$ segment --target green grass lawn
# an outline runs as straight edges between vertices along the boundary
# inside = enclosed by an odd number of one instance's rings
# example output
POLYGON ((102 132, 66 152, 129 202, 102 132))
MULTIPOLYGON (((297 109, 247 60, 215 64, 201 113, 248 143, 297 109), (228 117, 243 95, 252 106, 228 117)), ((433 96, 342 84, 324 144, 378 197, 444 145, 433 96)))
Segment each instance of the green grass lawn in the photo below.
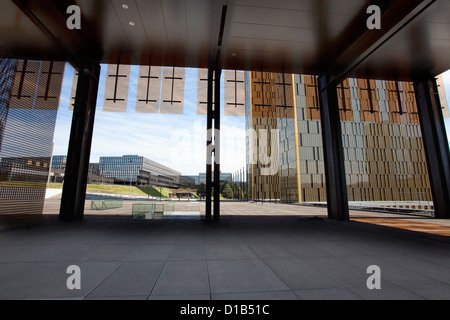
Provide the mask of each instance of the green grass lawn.
MULTIPOLYGON (((162 198, 169 197, 170 190, 165 188, 143 187, 130 186, 124 185, 103 185, 87 184, 87 191, 94 191, 110 193, 118 194, 122 194, 129 195, 131 190, 131 195, 143 196, 162 197, 162 198)), ((48 183, 46 188, 62 189, 62 183, 48 183)))

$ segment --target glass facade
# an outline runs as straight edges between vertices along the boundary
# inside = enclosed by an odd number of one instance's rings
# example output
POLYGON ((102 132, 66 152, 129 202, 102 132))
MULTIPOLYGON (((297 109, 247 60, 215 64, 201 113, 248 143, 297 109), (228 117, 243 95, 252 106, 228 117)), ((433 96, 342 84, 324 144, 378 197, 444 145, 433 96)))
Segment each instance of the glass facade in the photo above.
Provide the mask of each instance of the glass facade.
MULTIPOLYGON (((222 182, 227 181, 232 182, 232 174, 230 173, 223 173, 221 172, 219 176, 219 180, 222 182)), ((198 174, 197 178, 199 184, 203 183, 206 184, 206 173, 199 173, 199 176, 198 174)), ((214 179, 214 171, 212 171, 213 181, 214 179)))
POLYGON ((66 166, 67 156, 63 155, 55 155, 52 157, 51 168, 54 169, 65 169, 66 166))
POLYGON ((158 187, 166 187, 175 188, 179 186, 181 173, 142 156, 134 155, 125 155, 121 157, 100 157, 99 162, 99 170, 100 176, 107 178, 113 178, 115 183, 130 183, 136 185, 150 185, 158 187))
POLYGON ((120 157, 100 157, 99 162, 99 167, 100 175, 110 178, 114 178, 115 182, 127 182, 131 183, 136 184, 139 173, 142 169, 143 165, 143 157, 135 155, 127 155, 120 157))
POLYGON ((0 59, 0 66, 1 70, 0 77, 0 147, 0 229, 14 226, 38 223, 41 219, 47 181, 49 172, 54 130, 60 95, 64 70, 64 62, 16 60, 0 59))

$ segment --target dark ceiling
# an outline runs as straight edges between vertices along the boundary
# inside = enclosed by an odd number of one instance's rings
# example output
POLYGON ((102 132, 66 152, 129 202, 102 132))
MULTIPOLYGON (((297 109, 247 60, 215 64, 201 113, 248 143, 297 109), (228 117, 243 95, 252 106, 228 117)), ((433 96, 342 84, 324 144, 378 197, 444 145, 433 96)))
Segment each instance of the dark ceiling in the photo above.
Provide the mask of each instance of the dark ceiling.
POLYGON ((149 64, 156 65, 205 68, 217 62, 223 69, 258 70, 297 73, 319 73, 329 69, 337 78, 347 76, 369 76, 379 78, 409 78, 413 72, 428 72, 439 74, 450 69, 450 0, 444 0, 262 0, 0 0, 0 56, 33 59, 50 59, 68 61, 77 66, 94 61, 106 63, 149 64), (81 30, 69 30, 66 26, 67 15, 66 10, 70 4, 77 4, 82 10, 81 30), (370 4, 377 4, 382 10, 382 28, 378 30, 368 30, 365 23, 370 15, 365 11, 370 4))

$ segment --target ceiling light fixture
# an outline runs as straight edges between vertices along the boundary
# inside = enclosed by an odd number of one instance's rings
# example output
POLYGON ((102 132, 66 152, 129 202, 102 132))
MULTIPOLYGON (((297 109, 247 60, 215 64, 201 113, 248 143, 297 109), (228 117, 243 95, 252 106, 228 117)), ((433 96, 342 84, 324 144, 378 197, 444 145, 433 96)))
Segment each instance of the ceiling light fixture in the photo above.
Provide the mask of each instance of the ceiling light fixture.
POLYGON ((130 20, 129 25, 133 27, 135 24, 132 20, 131 22, 130 20))
POLYGON ((122 8, 124 9, 128 9, 128 5, 126 4, 122 4, 122 8))

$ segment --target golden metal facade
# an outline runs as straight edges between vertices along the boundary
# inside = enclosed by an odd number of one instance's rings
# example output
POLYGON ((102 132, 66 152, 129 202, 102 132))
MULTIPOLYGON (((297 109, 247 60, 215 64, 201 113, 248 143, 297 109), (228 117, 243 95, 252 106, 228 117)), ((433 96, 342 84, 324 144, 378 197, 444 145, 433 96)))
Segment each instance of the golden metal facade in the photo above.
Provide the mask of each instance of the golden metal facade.
POLYGON ((254 200, 259 200, 280 199, 281 195, 280 180, 280 176, 278 173, 271 175, 263 175, 261 171, 266 166, 262 164, 262 155, 271 155, 275 152, 270 137, 270 131, 278 129, 278 120, 276 94, 275 78, 272 73, 260 72, 250 72, 250 114, 251 122, 251 138, 248 146, 251 156, 249 157, 250 165, 250 188, 249 193, 254 200), (266 132, 266 136, 261 136, 262 132, 266 132))
MULTIPOLYGON (((342 130, 345 164, 349 201, 397 201, 420 200, 431 201, 431 192, 412 82, 385 81, 362 79, 347 79, 337 87, 342 130)), ((283 75, 257 72, 251 72, 250 81, 251 105, 246 117, 251 117, 251 127, 254 131, 275 129, 279 130, 279 169, 276 175, 268 177, 261 176, 259 161, 252 165, 253 170, 249 171, 253 200, 273 199, 273 195, 279 195, 279 200, 287 202, 307 202, 326 201, 326 193, 317 81, 316 76, 300 75, 290 75, 290 95, 286 95, 288 102, 291 95, 293 108, 281 108, 278 103, 285 98, 279 94, 280 87, 275 80, 283 75), (271 192, 271 197, 267 193, 268 188, 271 192)), ((248 150, 253 153, 258 153, 258 141, 253 137, 248 150)))

